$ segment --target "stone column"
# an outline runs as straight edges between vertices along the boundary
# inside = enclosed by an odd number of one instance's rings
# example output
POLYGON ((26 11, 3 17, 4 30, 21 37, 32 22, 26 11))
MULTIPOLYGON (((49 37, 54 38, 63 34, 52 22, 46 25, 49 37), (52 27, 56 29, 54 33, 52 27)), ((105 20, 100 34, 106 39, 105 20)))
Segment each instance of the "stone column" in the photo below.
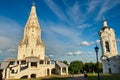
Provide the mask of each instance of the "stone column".
POLYGON ((28 68, 30 68, 31 67, 31 63, 29 61, 28 63, 28 68))
POLYGON ((19 61, 19 65, 21 65, 21 61, 19 61))
POLYGON ((51 69, 49 69, 49 75, 51 75, 51 69))
POLYGON ((11 69, 7 68, 6 79, 8 79, 10 75, 10 70, 11 69))
POLYGON ((20 71, 20 63, 18 66, 18 70, 17 68, 18 72, 17 73, 21 72, 20 71))
POLYGON ((31 78, 30 74, 28 74, 28 78, 31 78))
POLYGON ((102 45, 103 49, 103 52, 107 52, 106 51, 105 43, 103 42, 102 41, 103 47, 102 45))
POLYGON ((2 74, 3 78, 5 78, 5 70, 4 68, 2 74))
POLYGON ((45 60, 45 64, 47 64, 47 60, 45 60))
POLYGON ((45 69, 45 74, 47 77, 47 69, 45 69))
POLYGON ((60 75, 62 75, 62 67, 60 67, 60 75))
POLYGON ((51 65, 51 60, 50 63, 51 65))
POLYGON ((68 67, 66 67, 66 75, 68 75, 68 67))
POLYGON ((39 67, 39 62, 37 62, 37 67, 39 67))
POLYGON ((17 61, 16 60, 14 65, 17 65, 17 61))

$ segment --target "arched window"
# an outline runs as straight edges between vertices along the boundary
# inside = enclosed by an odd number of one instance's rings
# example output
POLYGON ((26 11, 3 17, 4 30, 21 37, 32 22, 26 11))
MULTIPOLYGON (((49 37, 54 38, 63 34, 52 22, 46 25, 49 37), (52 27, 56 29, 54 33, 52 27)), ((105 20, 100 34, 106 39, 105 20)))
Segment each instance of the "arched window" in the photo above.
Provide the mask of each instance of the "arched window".
POLYGON ((36 74, 31 74, 31 78, 36 78, 36 74))
POLYGON ((31 51, 31 55, 33 55, 33 48, 31 51))
POLYGON ((105 47, 107 52, 110 52, 109 43, 107 42, 105 42, 105 47))

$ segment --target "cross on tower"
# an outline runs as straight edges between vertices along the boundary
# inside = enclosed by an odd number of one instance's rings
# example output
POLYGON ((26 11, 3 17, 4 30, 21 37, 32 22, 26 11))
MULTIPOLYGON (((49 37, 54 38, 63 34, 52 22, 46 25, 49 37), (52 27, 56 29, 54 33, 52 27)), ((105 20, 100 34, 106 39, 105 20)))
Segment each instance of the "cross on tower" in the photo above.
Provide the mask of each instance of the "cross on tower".
POLYGON ((33 1, 32 5, 35 6, 35 2, 33 1))

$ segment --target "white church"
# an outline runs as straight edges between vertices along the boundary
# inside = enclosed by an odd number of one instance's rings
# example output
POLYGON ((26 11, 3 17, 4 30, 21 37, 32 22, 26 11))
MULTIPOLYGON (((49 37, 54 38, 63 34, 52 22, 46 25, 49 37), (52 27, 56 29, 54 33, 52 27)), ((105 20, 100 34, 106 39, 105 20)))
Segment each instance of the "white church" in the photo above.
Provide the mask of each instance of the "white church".
POLYGON ((17 58, 13 58, 5 59, 5 60, 1 62, 0 69, 2 71, 2 75, 4 79, 12 79, 29 78, 34 78, 46 76, 53 74, 52 73, 53 68, 55 70, 55 74, 62 75, 68 75, 68 66, 61 62, 57 61, 55 61, 55 64, 52 64, 50 59, 46 57, 45 56, 45 47, 41 38, 41 31, 40 26, 38 20, 37 14, 36 13, 36 9, 35 5, 32 5, 31 11, 27 22, 24 29, 24 34, 22 39, 18 45, 18 54, 17 58))
POLYGON ((104 18, 103 22, 103 26, 99 32, 98 35, 99 33, 101 47, 102 51, 101 62, 102 60, 103 68, 103 73, 113 74, 116 73, 120 73, 120 56, 119 56, 117 48, 115 35, 114 30, 107 25, 107 22, 104 18))

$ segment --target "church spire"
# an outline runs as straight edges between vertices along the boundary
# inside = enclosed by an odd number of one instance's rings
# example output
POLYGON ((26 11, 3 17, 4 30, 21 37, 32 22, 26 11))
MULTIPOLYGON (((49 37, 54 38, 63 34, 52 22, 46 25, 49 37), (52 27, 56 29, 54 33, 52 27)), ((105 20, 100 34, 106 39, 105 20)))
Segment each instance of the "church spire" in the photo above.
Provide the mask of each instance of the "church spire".
POLYGON ((107 25, 108 27, 107 22, 103 16, 103 27, 107 27, 107 25))
POLYGON ((44 59, 45 57, 44 58, 45 48, 41 38, 41 31, 38 19, 36 12, 36 8, 34 3, 33 2, 31 9, 29 17, 24 29, 24 35, 21 41, 18 46, 19 46, 18 49, 18 59, 24 59, 31 56, 39 57, 40 59, 44 59))
POLYGON ((28 26, 34 26, 39 27, 39 24, 37 16, 36 11, 35 3, 33 1, 30 14, 28 20, 26 24, 26 28, 28 26))

